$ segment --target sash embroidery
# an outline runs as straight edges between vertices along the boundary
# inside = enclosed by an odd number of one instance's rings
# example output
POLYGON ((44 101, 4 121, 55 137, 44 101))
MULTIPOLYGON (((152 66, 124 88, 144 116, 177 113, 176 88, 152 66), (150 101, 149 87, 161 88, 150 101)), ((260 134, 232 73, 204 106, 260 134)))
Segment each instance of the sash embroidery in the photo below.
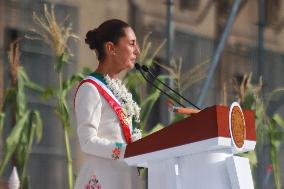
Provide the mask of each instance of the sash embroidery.
POLYGON ((128 125, 125 121, 125 116, 123 113, 122 108, 104 89, 95 81, 91 79, 86 79, 82 81, 77 88, 75 95, 74 102, 74 107, 75 105, 75 100, 77 92, 81 85, 87 82, 93 84, 110 105, 112 108, 116 113, 120 121, 120 123, 125 139, 127 143, 127 144, 131 143, 131 136, 130 129, 128 125))

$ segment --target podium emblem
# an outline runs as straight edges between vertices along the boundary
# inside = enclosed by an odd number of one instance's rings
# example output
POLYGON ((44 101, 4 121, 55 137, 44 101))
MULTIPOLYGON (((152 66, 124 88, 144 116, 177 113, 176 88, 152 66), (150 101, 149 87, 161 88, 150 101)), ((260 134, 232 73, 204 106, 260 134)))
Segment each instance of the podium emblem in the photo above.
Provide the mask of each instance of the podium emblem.
POLYGON ((230 132, 233 143, 235 147, 238 151, 242 150, 243 145, 244 147, 244 143, 246 136, 246 132, 244 116, 242 110, 240 106, 237 102, 232 103, 232 104, 230 108, 229 119, 229 124, 230 132))

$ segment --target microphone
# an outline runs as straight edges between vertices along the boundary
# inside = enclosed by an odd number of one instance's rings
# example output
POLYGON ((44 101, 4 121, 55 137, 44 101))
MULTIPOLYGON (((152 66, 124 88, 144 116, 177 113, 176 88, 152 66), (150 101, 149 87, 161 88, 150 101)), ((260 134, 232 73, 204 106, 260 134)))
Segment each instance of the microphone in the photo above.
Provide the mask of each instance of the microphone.
POLYGON ((152 78, 155 79, 156 79, 166 87, 177 95, 184 100, 199 110, 201 109, 194 104, 185 98, 176 91, 169 86, 159 79, 158 78, 155 74, 153 74, 147 66, 143 65, 141 66, 143 67, 141 67, 143 71, 149 73, 152 78))
POLYGON ((185 108, 186 107, 177 100, 168 94, 156 85, 145 76, 140 65, 137 63, 135 63, 135 67, 141 74, 144 79, 149 83, 160 91, 168 97, 173 100, 181 106, 185 108))

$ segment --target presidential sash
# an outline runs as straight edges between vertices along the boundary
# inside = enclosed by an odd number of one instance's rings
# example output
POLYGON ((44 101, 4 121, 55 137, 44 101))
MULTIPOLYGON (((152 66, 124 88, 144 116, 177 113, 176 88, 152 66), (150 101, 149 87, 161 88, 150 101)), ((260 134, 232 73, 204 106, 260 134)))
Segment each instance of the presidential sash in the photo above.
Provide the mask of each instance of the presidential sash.
POLYGON ((131 134, 129 126, 129 124, 127 121, 127 119, 123 112, 122 108, 119 101, 118 101, 108 87, 100 81, 94 77, 90 76, 87 77, 87 78, 80 82, 80 83, 77 88, 75 95, 74 102, 74 107, 75 105, 75 101, 76 95, 81 85, 82 85, 85 83, 90 83, 94 85, 97 89, 99 92, 105 99, 116 113, 119 119, 121 127, 122 130, 127 144, 131 143, 131 134))

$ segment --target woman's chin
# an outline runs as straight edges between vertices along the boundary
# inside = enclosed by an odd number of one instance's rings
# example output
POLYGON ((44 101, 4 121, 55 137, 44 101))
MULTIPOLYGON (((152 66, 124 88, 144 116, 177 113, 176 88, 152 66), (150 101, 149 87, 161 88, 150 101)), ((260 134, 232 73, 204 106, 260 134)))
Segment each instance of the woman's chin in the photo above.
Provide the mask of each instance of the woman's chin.
POLYGON ((130 70, 134 68, 135 62, 131 62, 128 67, 128 70, 130 70))

